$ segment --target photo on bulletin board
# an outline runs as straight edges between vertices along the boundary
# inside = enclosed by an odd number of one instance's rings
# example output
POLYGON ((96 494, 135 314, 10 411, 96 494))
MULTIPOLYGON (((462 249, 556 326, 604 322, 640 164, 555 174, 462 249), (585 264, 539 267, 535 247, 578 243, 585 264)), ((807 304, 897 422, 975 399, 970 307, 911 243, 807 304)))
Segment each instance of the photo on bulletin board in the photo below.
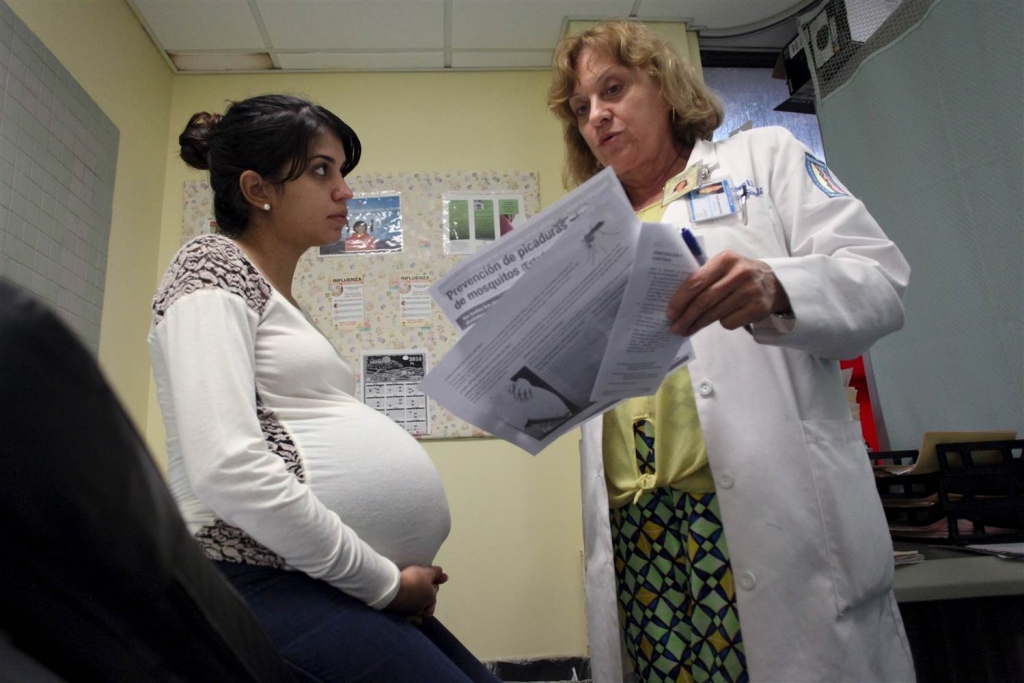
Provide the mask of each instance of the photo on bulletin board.
POLYGON ((471 254, 485 247, 513 230, 515 226, 525 221, 524 208, 524 196, 520 194, 485 194, 445 193, 442 198, 443 213, 442 222, 444 234, 444 253, 449 254, 471 254))
POLYGON ((342 231, 342 235, 338 242, 318 248, 320 256, 345 256, 402 252, 404 239, 403 234, 400 192, 386 193, 358 194, 348 202, 348 224, 342 231))

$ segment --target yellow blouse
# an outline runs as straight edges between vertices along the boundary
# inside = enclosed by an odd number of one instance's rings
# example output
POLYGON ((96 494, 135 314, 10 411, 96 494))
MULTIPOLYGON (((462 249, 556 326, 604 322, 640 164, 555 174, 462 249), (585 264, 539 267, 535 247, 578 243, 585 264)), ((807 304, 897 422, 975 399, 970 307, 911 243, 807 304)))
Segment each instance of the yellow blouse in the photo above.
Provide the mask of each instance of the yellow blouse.
MULTIPOLYGON (((654 396, 630 398, 605 414, 603 420, 603 457, 610 507, 614 509, 636 501, 646 492, 665 486, 692 493, 713 492, 714 487, 688 369, 684 365, 665 379, 654 396), (636 459, 636 448, 633 426, 637 420, 648 420, 654 427, 655 474, 641 474, 636 459)), ((637 213, 642 222, 660 222, 665 208, 657 203, 637 213)))

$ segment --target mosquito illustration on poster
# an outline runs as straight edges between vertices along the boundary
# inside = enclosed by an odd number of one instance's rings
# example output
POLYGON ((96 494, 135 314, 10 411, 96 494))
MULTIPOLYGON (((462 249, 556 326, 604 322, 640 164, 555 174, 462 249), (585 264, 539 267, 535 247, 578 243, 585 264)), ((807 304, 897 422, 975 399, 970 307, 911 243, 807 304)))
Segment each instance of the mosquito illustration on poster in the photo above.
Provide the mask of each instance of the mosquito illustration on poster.
POLYGON ((586 210, 588 207, 588 202, 583 202, 564 215, 557 219, 551 226, 556 229, 560 232, 576 221, 586 210))
POLYGON ((582 238, 582 242, 587 249, 587 254, 590 265, 594 265, 599 258, 608 252, 608 248, 604 244, 603 236, 611 237, 619 234, 620 230, 617 229, 613 230, 608 227, 604 221, 599 221, 585 233, 582 238))

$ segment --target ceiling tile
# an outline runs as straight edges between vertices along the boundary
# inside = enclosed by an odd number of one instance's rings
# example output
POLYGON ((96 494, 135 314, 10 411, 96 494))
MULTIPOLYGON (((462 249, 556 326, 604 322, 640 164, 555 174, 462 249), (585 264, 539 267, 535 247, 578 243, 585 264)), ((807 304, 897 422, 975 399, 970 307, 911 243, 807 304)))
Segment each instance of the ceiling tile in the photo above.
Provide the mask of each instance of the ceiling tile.
POLYGON ((444 52, 368 53, 310 53, 278 54, 278 61, 283 69, 302 70, 369 71, 439 69, 444 68, 444 52))
POLYGON ((794 17, 773 28, 750 35, 734 37, 723 39, 706 37, 701 39, 700 44, 701 50, 776 50, 780 51, 792 41, 797 35, 797 22, 794 17))
POLYGON ((184 51, 237 50, 264 50, 265 46, 247 0, 130 0, 148 25, 162 48, 170 52, 184 51))
POLYGON ((550 68, 552 63, 553 50, 543 50, 507 52, 488 51, 484 52, 452 52, 451 68, 514 69, 541 68, 545 69, 550 68))
POLYGON ((660 19, 693 20, 693 24, 702 27, 714 29, 743 27, 760 22, 803 4, 803 0, 642 0, 637 15, 637 19, 660 19))
POLYGON ((135 9, 160 48, 170 53, 250 53, 271 50, 284 70, 328 69, 333 70, 444 69, 444 50, 448 48, 451 69, 546 68, 567 19, 590 20, 627 15, 636 10, 639 20, 692 20, 693 25, 710 29, 703 45, 720 49, 737 41, 749 41, 752 47, 765 47, 776 32, 782 45, 789 40, 793 27, 726 40, 712 34, 750 26, 807 5, 810 0, 126 0, 135 9), (263 45, 262 28, 273 44, 263 45), (447 5, 450 27, 445 25, 447 5), (446 30, 450 45, 445 46, 446 30))
POLYGON ((564 18, 593 19, 603 17, 627 17, 633 8, 634 0, 451 0, 451 47, 456 49, 489 48, 553 49, 560 37, 564 18))
POLYGON ((335 0, 328 2, 321 0, 255 0, 274 49, 287 50, 380 49, 444 49, 444 0, 335 0))

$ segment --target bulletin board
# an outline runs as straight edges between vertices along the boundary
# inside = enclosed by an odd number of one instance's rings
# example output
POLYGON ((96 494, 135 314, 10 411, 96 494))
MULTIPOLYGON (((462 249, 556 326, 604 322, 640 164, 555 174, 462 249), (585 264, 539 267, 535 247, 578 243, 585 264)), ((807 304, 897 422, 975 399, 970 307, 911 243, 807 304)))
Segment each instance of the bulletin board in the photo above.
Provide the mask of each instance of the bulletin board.
MULTIPOLYGON (((347 179, 355 195, 400 194, 403 242, 401 252, 350 254, 343 256, 322 256, 313 248, 300 259, 293 284, 293 295, 341 354, 352 364, 357 380, 357 396, 362 396, 361 353, 403 349, 425 349, 429 368, 434 367, 457 340, 456 330, 431 302, 431 313, 415 326, 401 323, 399 289, 403 278, 424 278, 433 283, 467 256, 445 253, 444 237, 447 233, 442 196, 451 192, 482 195, 515 193, 523 196, 526 219, 539 211, 538 173, 526 171, 495 172, 416 172, 352 175, 347 179), (357 327, 335 325, 332 307, 331 281, 348 278, 362 278, 365 324, 357 327)), ((214 231, 213 195, 207 180, 185 182, 182 244, 199 235, 214 231)), ((431 439, 481 437, 487 434, 451 414, 433 400, 429 400, 429 433, 416 438, 431 439)))

